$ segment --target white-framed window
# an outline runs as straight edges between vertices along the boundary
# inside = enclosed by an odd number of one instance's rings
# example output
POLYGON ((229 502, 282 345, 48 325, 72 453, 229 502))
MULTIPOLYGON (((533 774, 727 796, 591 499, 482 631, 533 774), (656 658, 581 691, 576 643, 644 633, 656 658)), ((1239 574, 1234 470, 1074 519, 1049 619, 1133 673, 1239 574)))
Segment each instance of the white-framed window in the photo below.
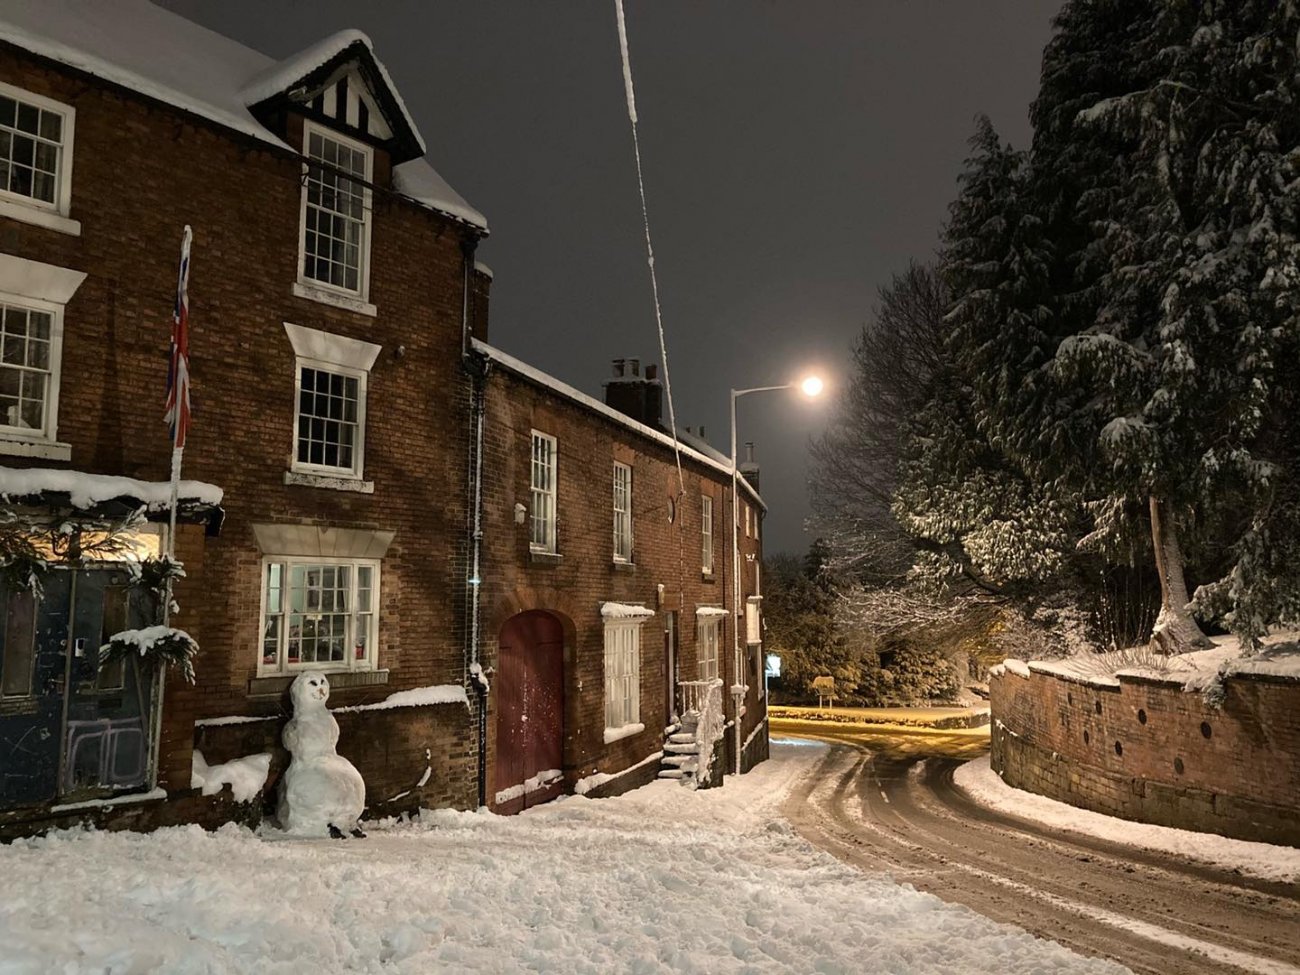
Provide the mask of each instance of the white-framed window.
POLYGON ((697 617, 697 663, 699 680, 709 680, 719 677, 719 653, 721 617, 717 616, 697 617))
POLYGON ((713 498, 708 495, 702 495, 701 543, 702 547, 702 572, 712 574, 714 565, 713 552, 713 498))
POLYGON ((552 436, 533 430, 531 434, 530 492, 531 496, 531 521, 530 550, 555 554, 557 537, 556 527, 557 515, 556 493, 557 477, 557 440, 552 436))
POLYGON ((606 735, 640 724, 639 706, 640 702, 640 634, 642 619, 628 619, 606 620, 604 630, 605 714, 606 735))
POLYGON ((262 636, 259 675, 291 673, 307 669, 339 671, 375 669, 377 657, 377 614, 380 580, 379 560, 282 557, 264 557, 262 564, 262 636))
POLYGON ((630 562, 632 558, 632 468, 628 465, 615 462, 613 468, 613 559, 618 562, 630 562))
POLYGON ((755 508, 753 516, 753 537, 755 541, 759 541, 759 536, 760 510, 755 508))
POLYGON ((365 145, 308 121, 304 125, 304 154, 310 160, 306 165, 302 200, 300 280, 365 299, 368 291, 371 212, 372 150, 365 145))
POLYGON ((338 486, 360 484, 364 473, 368 384, 369 372, 382 348, 378 345, 285 322, 284 327, 295 354, 293 441, 290 469, 299 482, 322 483, 338 486))
POLYGON ((760 609, 761 605, 761 597, 756 596, 747 598, 746 605, 746 643, 752 645, 762 642, 760 609))
POLYGON ((70 232, 80 232, 76 222, 56 219, 69 215, 75 111, 72 107, 0 82, 0 200, 18 206, 7 206, 1 211, 6 215, 70 232), (45 218, 31 214, 32 209, 44 213, 45 218))
POLYGON ((300 358, 297 363, 295 390, 295 448, 293 468, 300 471, 357 477, 361 476, 365 433, 365 400, 367 373, 311 359, 300 358))
POLYGON ((49 441, 55 440, 63 329, 63 306, 51 303, 0 294, 0 436, 49 441))
POLYGON ((747 538, 751 537, 751 510, 749 504, 744 504, 744 523, 745 537, 747 538))

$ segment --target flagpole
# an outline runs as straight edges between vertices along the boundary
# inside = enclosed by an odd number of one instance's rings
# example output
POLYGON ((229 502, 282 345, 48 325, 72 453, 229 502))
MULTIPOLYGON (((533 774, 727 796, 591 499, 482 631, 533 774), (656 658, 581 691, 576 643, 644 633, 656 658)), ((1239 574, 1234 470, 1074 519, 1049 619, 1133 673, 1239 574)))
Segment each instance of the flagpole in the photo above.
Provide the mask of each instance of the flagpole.
MULTIPOLYGON (((190 225, 185 225, 183 233, 173 320, 168 417, 170 421, 172 442, 169 505, 169 521, 164 553, 169 562, 175 559, 177 514, 179 505, 179 487, 186 430, 188 423, 188 281, 192 231, 190 225)), ((158 787, 161 741, 162 713, 166 668, 159 665, 151 717, 150 768, 150 787, 158 787)), ((162 620, 164 626, 170 626, 173 598, 174 576, 169 567, 165 577, 162 620)))

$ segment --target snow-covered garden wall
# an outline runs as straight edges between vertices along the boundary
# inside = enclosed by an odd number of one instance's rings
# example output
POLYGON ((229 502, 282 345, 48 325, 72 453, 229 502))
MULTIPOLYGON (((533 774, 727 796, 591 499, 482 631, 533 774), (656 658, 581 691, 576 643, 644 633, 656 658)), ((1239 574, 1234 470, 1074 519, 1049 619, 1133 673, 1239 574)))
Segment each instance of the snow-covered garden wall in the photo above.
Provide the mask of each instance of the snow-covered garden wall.
POLYGON ((990 680, 992 716, 992 767, 1009 785, 1092 810, 1137 821, 1217 833, 1238 838, 1300 846, 1300 815, 1296 815, 1300 787, 1300 678, 1277 675, 1239 673, 1224 680, 1225 695, 1221 707, 1208 706, 1201 691, 1185 690, 1183 679, 1132 674, 1101 678, 1055 674, 1023 665, 1002 667, 990 680))

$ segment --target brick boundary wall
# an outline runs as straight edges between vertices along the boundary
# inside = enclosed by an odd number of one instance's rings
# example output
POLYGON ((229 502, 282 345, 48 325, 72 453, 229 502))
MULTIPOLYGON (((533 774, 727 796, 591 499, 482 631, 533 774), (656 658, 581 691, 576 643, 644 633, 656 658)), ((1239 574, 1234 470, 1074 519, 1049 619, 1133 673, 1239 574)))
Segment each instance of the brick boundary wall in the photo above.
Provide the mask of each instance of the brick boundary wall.
POLYGON ((1178 682, 1121 676, 1118 686, 1104 686, 1031 670, 1029 677, 1008 670, 990 679, 992 767, 1008 785, 1097 812, 1131 820, 1300 847, 1300 680, 1244 674, 1225 680, 1225 701, 1218 709, 1205 704, 1201 693, 1184 691, 1178 682))

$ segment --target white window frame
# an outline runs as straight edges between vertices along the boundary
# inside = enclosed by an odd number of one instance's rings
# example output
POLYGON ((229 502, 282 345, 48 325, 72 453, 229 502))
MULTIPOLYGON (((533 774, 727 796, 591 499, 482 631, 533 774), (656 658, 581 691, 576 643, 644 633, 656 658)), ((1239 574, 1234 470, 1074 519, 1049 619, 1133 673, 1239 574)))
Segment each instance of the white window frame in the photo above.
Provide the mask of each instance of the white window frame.
POLYGON ((604 628, 605 735, 606 743, 643 729, 640 716, 640 666, 641 658, 640 637, 643 618, 605 620, 604 628))
POLYGON ((0 83, 0 95, 61 116, 61 137, 56 176, 55 201, 49 202, 0 188, 0 215, 76 236, 80 236, 80 222, 69 218, 71 200, 75 134, 75 109, 71 106, 5 83, 0 83))
POLYGON ((558 443, 555 437, 534 429, 530 433, 529 471, 530 475, 530 551, 545 554, 555 554, 557 550, 558 500, 558 443), (545 469, 549 470, 549 483, 539 486, 537 478, 538 466, 536 458, 539 444, 547 445, 549 464, 545 469), (543 528, 543 539, 536 538, 539 522, 543 528))
POLYGON ((706 574, 712 574, 714 570, 713 531, 713 497, 708 494, 702 494, 701 521, 701 553, 702 571, 706 574))
POLYGON ((709 680, 720 677, 720 661, 721 627, 722 617, 711 615, 709 616, 697 616, 697 672, 699 680, 709 680))
POLYGON ((746 623, 746 643, 751 646, 762 643, 761 624, 761 596, 752 596, 747 598, 745 619, 746 623))
POLYGON ((260 564, 260 603, 257 653, 259 677, 292 675, 304 671, 323 671, 329 673, 374 671, 378 662, 378 628, 382 575, 379 560, 328 556, 268 556, 263 557, 260 564), (291 663, 288 658, 288 594, 292 568, 296 565, 350 567, 350 609, 345 656, 342 661, 291 663), (276 662, 270 665, 265 661, 264 646, 268 613, 269 567, 273 564, 281 565, 280 607, 277 640, 276 662), (358 571, 362 566, 372 569, 371 603, 366 641, 366 656, 360 660, 355 657, 357 615, 362 615, 357 605, 358 571))
MULTIPOLYGON (((0 417, 0 440, 52 445, 56 442, 57 434, 59 397, 61 382, 64 306, 57 303, 0 291, 0 306, 12 307, 28 311, 36 311, 50 316, 50 331, 48 355, 48 380, 46 385, 42 427, 34 428, 7 425, 0 417)), ((1 445, 0 452, 10 452, 1 445)), ((38 453, 37 456, 52 456, 38 453)))
POLYGON ((632 509, 633 471, 630 465, 614 461, 612 482, 613 530, 613 561, 620 563, 631 563, 633 554, 633 530, 632 509))
POLYGON ((327 486, 334 481, 361 487, 364 475, 369 374, 382 349, 380 345, 285 322, 283 326, 295 355, 293 415, 291 434, 290 471, 311 483, 327 486), (353 465, 349 468, 316 465, 298 461, 302 371, 304 367, 358 378, 357 436, 353 452, 353 465))
POLYGON ((358 288, 354 290, 306 275, 306 240, 309 185, 311 162, 303 161, 303 184, 300 203, 299 248, 296 295, 335 304, 373 316, 376 312, 373 305, 369 305, 370 261, 373 226, 373 194, 371 188, 373 181, 374 149, 366 144, 313 121, 304 119, 302 154, 305 160, 310 159, 310 138, 314 134, 363 154, 365 161, 364 184, 362 188, 362 230, 359 248, 358 288))
POLYGON ((294 472, 360 480, 363 476, 366 432, 367 371, 344 366, 318 359, 297 356, 295 366, 293 436, 293 451, 290 468, 294 472), (357 409, 356 434, 352 455, 352 464, 347 467, 318 464, 299 460, 302 377, 303 369, 310 369, 357 380, 357 409))

